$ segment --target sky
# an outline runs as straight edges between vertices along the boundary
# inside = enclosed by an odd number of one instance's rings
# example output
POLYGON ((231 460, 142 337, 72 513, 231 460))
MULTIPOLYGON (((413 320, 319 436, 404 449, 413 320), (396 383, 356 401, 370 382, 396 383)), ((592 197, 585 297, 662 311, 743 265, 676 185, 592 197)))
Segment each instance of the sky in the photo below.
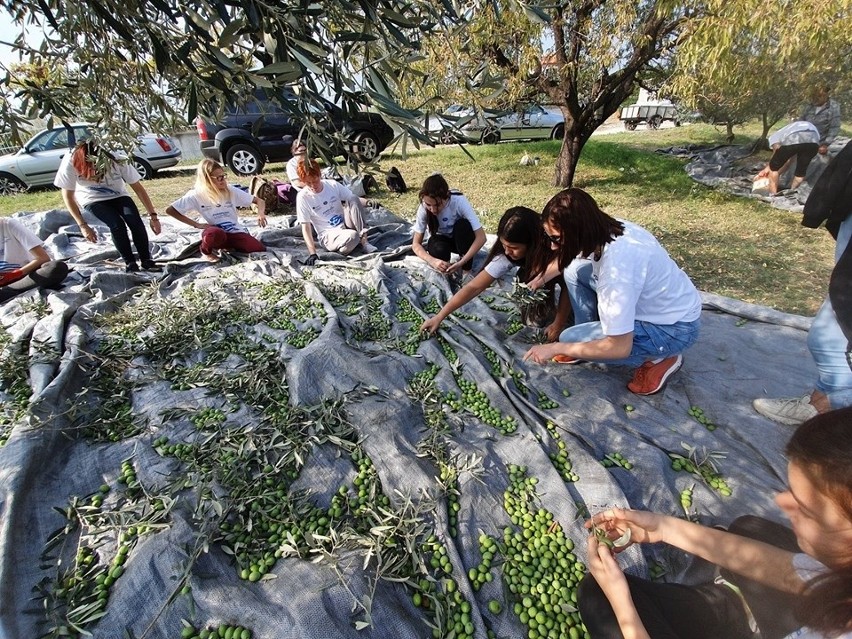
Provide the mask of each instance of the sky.
MULTIPOLYGON (((0 42, 13 42, 20 32, 21 27, 14 24, 12 17, 5 9, 0 8, 0 42)), ((0 45, 0 62, 4 67, 8 67, 12 63, 18 61, 18 55, 5 45, 0 45)), ((34 30, 28 33, 28 38, 31 44, 41 42, 40 33, 34 30)))

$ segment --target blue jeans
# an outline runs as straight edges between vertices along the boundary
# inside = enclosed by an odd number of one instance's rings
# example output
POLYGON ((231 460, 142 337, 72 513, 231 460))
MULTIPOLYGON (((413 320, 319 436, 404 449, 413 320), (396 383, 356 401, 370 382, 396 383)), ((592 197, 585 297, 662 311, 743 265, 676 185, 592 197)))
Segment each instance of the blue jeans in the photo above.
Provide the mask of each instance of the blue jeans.
POLYGON ((151 261, 151 257, 146 229, 135 202, 128 196, 123 196, 109 200, 94 202, 87 205, 83 208, 92 214, 109 228, 114 245, 127 265, 136 262, 127 232, 129 227, 133 241, 143 265, 151 261))
MULTIPOLYGON (((574 315, 575 325, 563 331, 558 339, 562 342, 587 342, 606 338, 598 321, 596 284, 593 275, 592 263, 590 259, 575 258, 564 271, 564 277, 574 315)), ((666 358, 681 353, 697 341, 700 327, 700 319, 690 322, 678 322, 672 325, 660 325, 638 320, 634 322, 632 351, 627 358, 616 360, 595 360, 606 363, 619 365, 638 366, 650 359, 666 358)))
MULTIPOLYGON (((614 360, 589 360, 616 365, 639 366, 649 360, 670 357, 681 353, 696 342, 699 335, 700 319, 692 322, 678 322, 672 325, 659 325, 638 320, 634 322, 633 341, 631 351, 627 358, 614 360)), ((607 336, 603 333, 599 320, 575 325, 566 329, 560 334, 559 341, 575 343, 592 341, 602 339, 607 336)))
MULTIPOLYGON (((827 396, 832 409, 852 406, 852 347, 837 321, 830 299, 827 296, 815 318, 808 334, 807 344, 818 369, 818 378, 815 388, 827 396)), ((838 234, 834 262, 838 261, 852 239, 852 215, 841 224, 838 234)))

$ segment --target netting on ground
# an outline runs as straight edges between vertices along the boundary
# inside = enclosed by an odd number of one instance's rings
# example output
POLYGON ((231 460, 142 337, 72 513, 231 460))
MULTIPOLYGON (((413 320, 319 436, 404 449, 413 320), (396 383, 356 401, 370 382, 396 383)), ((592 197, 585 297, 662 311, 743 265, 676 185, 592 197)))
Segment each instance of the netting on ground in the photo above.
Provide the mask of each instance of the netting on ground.
MULTIPOLYGON (((0 419, 0 573, 3 592, 0 635, 13 639, 46 636, 144 637, 215 636, 270 638, 389 637, 583 637, 574 592, 585 570, 586 513, 614 505, 651 509, 722 525, 747 512, 782 520, 771 499, 785 477, 784 444, 789 433, 752 412, 751 398, 810 389, 815 371, 804 344, 808 320, 714 296, 706 296, 701 338, 663 394, 640 399, 625 389, 631 370, 594 364, 541 366, 522 362, 523 354, 542 334, 521 323, 506 280, 444 322, 439 338, 425 339, 416 330, 451 295, 446 280, 406 253, 409 225, 388 214, 373 220, 371 239, 382 255, 328 260, 304 269, 301 237, 288 218, 273 219, 261 236, 272 250, 212 267, 193 255, 197 234, 171 226, 155 242, 155 258, 171 258, 163 275, 127 274, 103 262, 115 258, 111 247, 85 245, 63 211, 28 218, 55 254, 67 256, 75 269, 64 291, 26 294, 0 307, 3 415, 0 419)), ((687 582, 705 577, 683 554, 666 547, 631 548, 621 560, 631 573, 687 582)))

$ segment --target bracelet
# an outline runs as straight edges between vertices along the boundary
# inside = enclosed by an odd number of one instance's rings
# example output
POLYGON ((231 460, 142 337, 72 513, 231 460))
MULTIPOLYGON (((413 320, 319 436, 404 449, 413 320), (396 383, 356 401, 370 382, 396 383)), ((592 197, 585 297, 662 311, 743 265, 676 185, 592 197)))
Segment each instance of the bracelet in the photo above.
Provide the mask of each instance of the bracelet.
POLYGON ((158 216, 159 215, 155 212, 151 212, 150 214, 149 212, 149 218, 157 218, 158 216))

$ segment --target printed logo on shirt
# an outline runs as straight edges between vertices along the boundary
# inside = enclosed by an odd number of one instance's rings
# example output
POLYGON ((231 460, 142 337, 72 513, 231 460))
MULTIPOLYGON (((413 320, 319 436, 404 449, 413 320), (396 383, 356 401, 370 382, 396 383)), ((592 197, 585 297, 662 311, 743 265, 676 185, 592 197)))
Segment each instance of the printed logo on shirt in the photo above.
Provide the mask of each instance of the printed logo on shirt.
POLYGON ((329 220, 329 221, 330 226, 339 226, 343 223, 343 219, 342 216, 338 215, 333 215, 329 220))
POLYGON ((228 221, 224 221, 216 224, 217 227, 221 228, 228 233, 232 233, 241 232, 241 229, 233 223, 228 221))
POLYGON ((107 186, 94 186, 89 189, 94 192, 105 195, 118 195, 118 191, 114 189, 107 186))

